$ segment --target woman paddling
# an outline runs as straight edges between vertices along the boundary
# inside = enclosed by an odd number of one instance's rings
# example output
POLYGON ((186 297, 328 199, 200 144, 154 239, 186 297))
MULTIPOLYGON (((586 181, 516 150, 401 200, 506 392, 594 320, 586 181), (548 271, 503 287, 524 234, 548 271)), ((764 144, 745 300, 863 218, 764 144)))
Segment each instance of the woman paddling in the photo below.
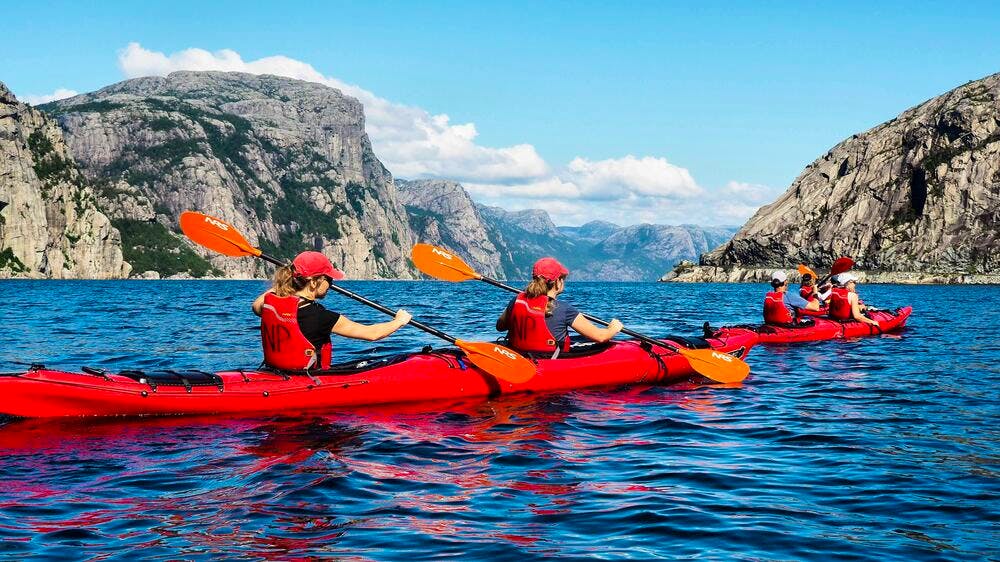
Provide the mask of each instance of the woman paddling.
POLYGON ((325 297, 333 281, 343 277, 323 254, 312 250, 297 255, 291 265, 279 268, 274 276, 273 287, 256 298, 252 305, 253 312, 261 318, 261 332, 265 363, 272 367, 285 370, 326 369, 330 367, 332 354, 331 333, 351 338, 372 341, 384 338, 408 323, 411 318, 410 312, 400 309, 391 321, 368 325, 356 323, 341 314, 328 310, 316 301, 325 297))
POLYGON ((562 351, 568 350, 570 345, 569 328, 596 342, 605 342, 614 337, 624 326, 618 319, 613 319, 606 328, 599 328, 588 320, 573 306, 556 298, 564 291, 568 270, 554 258, 546 257, 535 262, 532 272, 533 278, 525 290, 513 298, 495 324, 499 331, 508 331, 508 342, 514 349, 531 352, 553 353, 553 359, 562 351))
POLYGON ((763 309, 763 316, 766 324, 782 326, 790 326, 795 324, 798 316, 804 313, 817 312, 821 310, 819 300, 807 300, 799 295, 788 293, 787 275, 784 271, 778 270, 772 273, 770 285, 771 283, 772 290, 766 294, 763 309))
POLYGON ((831 319, 843 321, 854 320, 879 327, 879 322, 864 315, 870 308, 862 303, 856 291, 856 283, 858 278, 852 273, 842 273, 834 277, 834 281, 838 286, 832 289, 830 298, 829 315, 831 319))
POLYGON ((802 298, 808 301, 819 301, 821 306, 829 298, 831 289, 829 284, 823 285, 827 290, 822 292, 816 285, 816 280, 811 273, 803 273, 801 279, 800 289, 799 293, 802 298))

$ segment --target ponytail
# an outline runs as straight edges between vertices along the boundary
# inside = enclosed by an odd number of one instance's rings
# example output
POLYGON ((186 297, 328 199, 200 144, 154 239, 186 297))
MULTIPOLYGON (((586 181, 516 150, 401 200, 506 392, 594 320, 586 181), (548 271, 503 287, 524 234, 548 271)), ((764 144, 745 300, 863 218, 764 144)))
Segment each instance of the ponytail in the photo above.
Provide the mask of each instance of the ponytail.
POLYGON ((296 276, 294 266, 290 265, 286 265, 277 269, 273 277, 273 285, 272 290, 278 297, 284 297, 292 295, 305 287, 308 283, 309 279, 296 276))
MULTIPOLYGON (((529 298, 535 298, 542 295, 546 295, 549 291, 555 287, 556 283, 539 276, 535 276, 525 289, 525 295, 529 298)), ((551 316, 555 306, 554 299, 549 299, 546 308, 545 316, 551 316)))

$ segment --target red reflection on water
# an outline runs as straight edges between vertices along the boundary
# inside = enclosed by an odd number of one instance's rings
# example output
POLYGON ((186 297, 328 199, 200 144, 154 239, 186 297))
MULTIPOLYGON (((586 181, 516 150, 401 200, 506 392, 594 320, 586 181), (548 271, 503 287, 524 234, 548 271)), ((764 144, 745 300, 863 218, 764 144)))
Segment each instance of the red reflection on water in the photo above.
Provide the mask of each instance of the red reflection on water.
POLYGON ((0 460, 27 468, 5 484, 0 510, 27 499, 101 504, 63 517, 21 516, 20 523, 38 533, 81 528, 99 535, 130 541, 150 537, 145 546, 194 545, 212 552, 230 552, 235 548, 265 559, 285 559, 305 553, 327 553, 353 527, 393 526, 431 535, 482 537, 487 536, 522 546, 545 540, 545 526, 497 524, 496 533, 438 517, 387 515, 347 519, 338 513, 338 506, 282 500, 289 491, 309 490, 337 477, 357 485, 355 472, 378 482, 393 480, 455 486, 456 493, 408 493, 374 499, 409 513, 432 514, 469 512, 478 494, 491 493, 505 497, 524 491, 545 501, 525 504, 529 512, 543 516, 570 512, 579 491, 588 487, 619 495, 658 493, 657 489, 615 482, 563 482, 559 470, 528 470, 523 473, 495 466, 496 456, 515 454, 577 464, 594 462, 597 449, 611 451, 617 445, 642 446, 642 440, 596 440, 581 431, 554 430, 571 415, 586 422, 647 421, 650 415, 641 406, 669 404, 711 415, 719 414, 711 395, 635 389, 612 393, 584 391, 548 399, 522 395, 492 402, 451 403, 428 412, 425 404, 292 417, 235 419, 212 417, 176 417, 120 420, 23 420, 0 426, 0 460), (52 457, 74 462, 116 460, 117 471, 60 488, 60 468, 50 463, 52 457), (146 474, 159 479, 176 468, 191 481, 179 490, 149 490, 142 496, 116 495, 115 482, 141 480, 146 474), (463 452, 447 463, 407 455, 406 448, 430 445, 463 452), (385 462, 360 454, 368 445, 385 439, 400 445, 402 453, 385 462), (289 471, 311 477, 283 483, 272 481, 272 475, 289 471), (136 528, 106 530, 125 520, 136 520, 136 528), (490 472, 505 474, 500 482, 490 472), (290 509, 311 514, 290 514, 290 509))

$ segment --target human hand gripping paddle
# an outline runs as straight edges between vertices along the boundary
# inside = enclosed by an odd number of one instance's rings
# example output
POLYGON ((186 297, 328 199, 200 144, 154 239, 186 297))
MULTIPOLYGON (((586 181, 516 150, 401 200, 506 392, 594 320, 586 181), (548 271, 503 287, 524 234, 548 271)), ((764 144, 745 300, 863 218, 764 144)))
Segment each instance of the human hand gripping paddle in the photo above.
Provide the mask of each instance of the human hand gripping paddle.
MULTIPOLYGON (((687 358, 692 368, 704 377, 719 382, 728 383, 742 381, 750 372, 750 366, 737 357, 710 349, 690 349, 680 348, 627 329, 621 331, 646 343, 671 350, 687 358)), ((518 289, 479 274, 453 253, 429 244, 417 244, 412 248, 411 258, 418 269, 429 276, 446 281, 458 282, 470 280, 479 280, 508 291, 519 293, 518 289)), ((592 322, 605 326, 610 323, 584 313, 583 316, 592 322)))
MULTIPOLYGON (((536 369, 533 363, 516 352, 498 344, 483 342, 470 342, 458 339, 415 320, 410 320, 410 325, 455 345, 465 353, 471 363, 493 376, 499 379, 515 384, 524 382, 534 377, 536 369)), ((185 211, 180 218, 180 226, 185 235, 195 243, 225 255, 237 257, 253 256, 283 267, 285 263, 262 252, 259 248, 253 247, 235 227, 218 218, 192 211, 185 211)), ((335 291, 393 317, 397 314, 390 309, 336 285, 331 284, 330 288, 335 291)))

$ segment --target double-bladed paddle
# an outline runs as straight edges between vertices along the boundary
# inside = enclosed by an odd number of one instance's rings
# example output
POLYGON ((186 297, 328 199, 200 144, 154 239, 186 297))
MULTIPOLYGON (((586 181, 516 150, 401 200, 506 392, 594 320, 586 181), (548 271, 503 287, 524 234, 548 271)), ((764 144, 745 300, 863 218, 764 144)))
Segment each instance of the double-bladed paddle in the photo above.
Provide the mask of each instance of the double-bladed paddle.
MULTIPOLYGON (((465 353, 471 363, 493 376, 499 379, 515 384, 524 382, 534 377, 536 369, 533 363, 514 351, 498 344, 485 342, 470 342, 458 339, 436 329, 411 319, 410 325, 455 345, 465 353)), ((251 256, 257 257, 276 265, 283 266, 287 264, 262 252, 259 248, 253 247, 235 227, 218 218, 192 211, 185 211, 180 218, 180 226, 185 235, 195 243, 225 255, 234 257, 251 256)), ((391 316, 395 316, 395 311, 331 283, 331 289, 337 292, 391 316)))
POLYGON ((811 274, 817 281, 816 285, 819 286, 826 282, 831 277, 850 270, 854 265, 854 261, 849 257, 844 256, 835 260, 831 266, 831 272, 823 278, 819 279, 815 272, 803 264, 799 264, 798 271, 801 274, 811 274))
MULTIPOLYGON (((689 362, 694 370, 705 377, 718 382, 728 383, 742 381, 750 372, 749 365, 737 357, 710 349, 691 349, 679 348, 670 344, 627 329, 621 331, 648 344, 668 349, 684 356, 689 362)), ((446 281, 458 282, 470 280, 479 280, 508 291, 519 293, 518 289, 481 275, 453 253, 429 244, 416 244, 412 249, 411 258, 418 269, 429 276, 446 281)), ((592 322, 605 326, 610 323, 584 313, 583 316, 592 322)))

